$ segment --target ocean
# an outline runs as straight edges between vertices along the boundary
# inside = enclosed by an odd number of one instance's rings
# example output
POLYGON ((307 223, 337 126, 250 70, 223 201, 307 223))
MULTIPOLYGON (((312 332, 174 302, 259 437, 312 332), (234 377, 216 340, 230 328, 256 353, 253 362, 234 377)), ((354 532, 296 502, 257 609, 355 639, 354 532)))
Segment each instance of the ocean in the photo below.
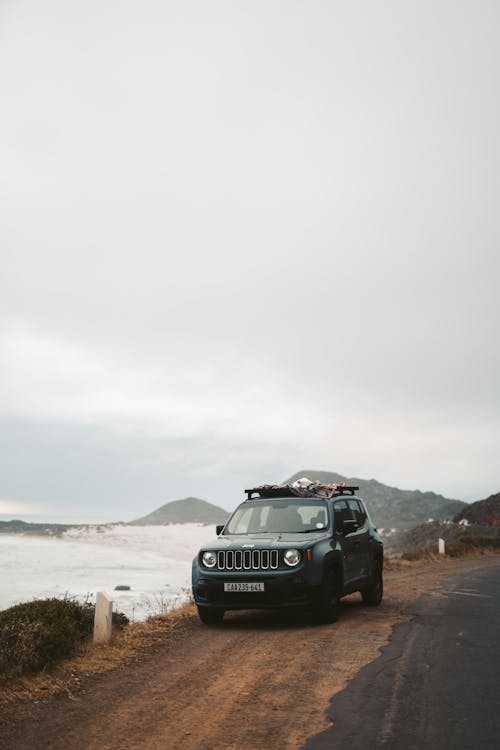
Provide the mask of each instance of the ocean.
POLYGON ((141 620, 151 615, 160 614, 186 601, 190 592, 191 562, 200 545, 215 536, 215 527, 196 524, 183 524, 139 527, 111 525, 73 528, 60 537, 0 534, 0 610, 36 598, 70 596, 78 599, 94 601, 96 592, 105 591, 114 599, 114 610, 123 612, 133 620, 141 620), (116 586, 128 586, 131 590, 116 590, 116 586))

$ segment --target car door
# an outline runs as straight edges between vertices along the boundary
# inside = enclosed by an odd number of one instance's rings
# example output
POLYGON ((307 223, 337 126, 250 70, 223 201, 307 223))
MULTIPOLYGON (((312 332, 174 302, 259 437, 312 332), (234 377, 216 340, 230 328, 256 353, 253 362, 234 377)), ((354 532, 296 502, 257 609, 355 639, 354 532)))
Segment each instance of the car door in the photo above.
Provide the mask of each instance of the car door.
POLYGON ((354 516, 353 512, 349 506, 346 498, 341 498, 334 503, 334 521, 335 529, 339 536, 339 540, 343 550, 344 572, 344 585, 348 586, 360 576, 360 570, 361 566, 358 557, 358 551, 359 545, 357 539, 355 538, 356 532, 345 534, 342 530, 342 524, 344 520, 356 520, 354 516))
POLYGON ((369 576, 370 562, 370 536, 367 516, 363 507, 356 498, 349 498, 347 502, 350 509, 359 525, 357 531, 352 534, 355 549, 356 565, 356 576, 359 578, 365 578, 369 576))

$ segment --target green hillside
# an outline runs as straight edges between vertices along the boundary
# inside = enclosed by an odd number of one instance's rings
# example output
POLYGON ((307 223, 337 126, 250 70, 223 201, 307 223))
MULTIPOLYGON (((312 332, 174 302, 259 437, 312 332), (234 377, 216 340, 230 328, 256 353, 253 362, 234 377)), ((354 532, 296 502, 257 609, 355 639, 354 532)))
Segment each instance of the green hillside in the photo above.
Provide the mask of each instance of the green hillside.
POLYGON ((38 523, 26 522, 21 520, 15 519, 10 521, 0 521, 0 533, 13 534, 52 536, 60 536, 67 530, 79 527, 75 524, 38 523))
POLYGON ((201 499, 193 497, 189 497, 184 499, 173 501, 165 504, 148 514, 140 518, 130 522, 129 525, 163 525, 172 524, 195 523, 211 524, 224 523, 230 512, 201 499))
POLYGON ((453 520, 458 523, 462 520, 466 520, 473 524, 480 524, 500 527, 500 493, 497 493, 487 498, 468 505, 459 512, 453 520))

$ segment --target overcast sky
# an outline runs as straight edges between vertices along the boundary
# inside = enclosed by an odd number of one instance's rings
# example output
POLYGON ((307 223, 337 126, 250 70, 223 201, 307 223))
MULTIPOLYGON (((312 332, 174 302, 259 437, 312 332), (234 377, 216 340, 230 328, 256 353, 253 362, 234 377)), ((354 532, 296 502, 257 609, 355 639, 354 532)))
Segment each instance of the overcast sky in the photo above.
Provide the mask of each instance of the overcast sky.
POLYGON ((97 0, 0 0, 0 247, 0 513, 48 515, 62 519, 129 520, 174 499, 193 494, 232 509, 248 484, 280 481, 299 469, 324 469, 468 500, 480 499, 500 489, 499 205, 500 187, 500 5, 494 0, 379 1, 216 0, 97 0))

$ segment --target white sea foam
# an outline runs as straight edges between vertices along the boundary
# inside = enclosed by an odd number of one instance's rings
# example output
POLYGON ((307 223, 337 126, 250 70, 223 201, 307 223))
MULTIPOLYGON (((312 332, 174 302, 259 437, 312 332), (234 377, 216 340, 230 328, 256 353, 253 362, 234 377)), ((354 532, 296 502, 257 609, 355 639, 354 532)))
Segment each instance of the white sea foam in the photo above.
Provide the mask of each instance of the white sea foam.
POLYGON ((97 591, 107 591, 115 600, 115 608, 138 620, 181 603, 185 599, 190 588, 191 562, 199 546, 215 536, 215 527, 196 524, 178 524, 166 526, 136 526, 113 525, 74 528, 68 531, 61 538, 20 535, 0 535, 0 609, 31 599, 66 595, 93 599, 97 591), (115 586, 130 586, 130 591, 115 591, 115 586))

